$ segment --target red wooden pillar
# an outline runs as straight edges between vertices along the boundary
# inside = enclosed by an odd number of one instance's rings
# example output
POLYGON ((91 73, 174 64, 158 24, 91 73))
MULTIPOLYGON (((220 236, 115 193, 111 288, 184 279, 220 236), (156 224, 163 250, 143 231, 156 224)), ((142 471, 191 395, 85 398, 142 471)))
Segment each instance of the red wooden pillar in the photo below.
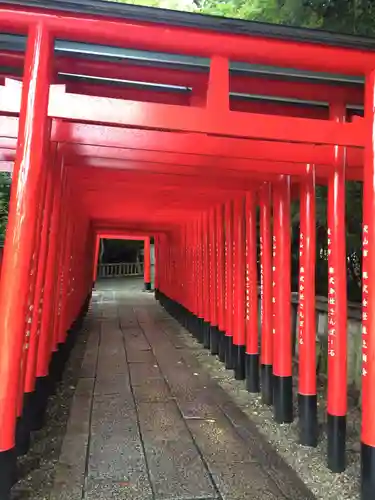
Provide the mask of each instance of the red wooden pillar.
POLYGON ((192 305, 191 326, 191 330, 194 336, 197 336, 198 332, 198 323, 199 297, 198 280, 197 243, 196 220, 193 220, 190 224, 191 249, 193 269, 192 276, 192 286, 191 291, 192 305))
MULTIPOLYGON (((328 181, 328 208, 327 212, 328 228, 328 363, 327 410, 328 466, 332 472, 341 472, 345 470, 346 464, 345 452, 346 442, 347 385, 347 323, 346 246, 345 209, 345 160, 346 152, 344 147, 334 146, 334 167, 328 181)), ((341 122, 345 121, 346 109, 345 105, 335 105, 330 108, 331 119, 341 122)))
POLYGON ((159 235, 155 235, 154 238, 154 250, 155 254, 154 265, 154 282, 155 298, 158 299, 158 295, 160 286, 160 277, 159 279, 160 268, 159 255, 160 257, 159 251, 160 253, 159 242, 160 242, 159 235))
POLYGON ((20 363, 25 341, 25 319, 30 277, 30 266, 35 242, 40 194, 42 169, 48 130, 47 115, 50 70, 52 53, 52 40, 49 33, 42 24, 30 28, 28 36, 24 73, 18 141, 13 180, 14 185, 12 190, 0 288, 0 461, 0 493, 5 497, 12 483, 13 477, 16 411, 18 391, 20 387, 20 363))
POLYGON ((200 220, 198 217, 194 222, 193 231, 194 229, 195 252, 196 274, 195 290, 196 304, 196 309, 194 321, 194 331, 196 339, 199 340, 201 331, 202 305, 202 298, 201 265, 200 240, 200 220))
POLYGON ((271 229, 271 187, 269 183, 262 184, 259 194, 260 214, 260 311, 261 333, 261 387, 262 399, 265 404, 271 405, 273 402, 273 344, 272 321, 272 293, 273 289, 272 284, 272 263, 271 246, 272 242, 271 229))
MULTIPOLYGON (((61 290, 60 294, 59 317, 57 325, 57 341, 60 349, 65 342, 67 333, 66 323, 68 304, 70 277, 72 252, 75 244, 76 225, 78 225, 79 221, 75 220, 70 216, 68 223, 66 237, 66 242, 61 262, 61 290)), ((80 239, 82 236, 80 233, 79 235, 80 239)), ((62 376, 62 369, 61 374, 62 376)))
MULTIPOLYGON (((60 254, 59 265, 59 289, 56 320, 54 327, 55 345, 54 360, 57 370, 57 380, 59 380, 62 373, 62 353, 64 350, 64 345, 66 338, 66 332, 64 328, 67 300, 71 247, 74 240, 74 225, 76 221, 74 221, 69 210, 67 216, 67 220, 63 246, 60 254)), ((70 205, 73 201, 70 195, 70 205)))
POLYGON ((193 292, 194 288, 195 276, 195 270, 194 253, 192 231, 192 226, 190 222, 189 224, 185 226, 185 235, 186 257, 186 269, 187 273, 184 282, 184 286, 186 290, 187 298, 187 314, 186 318, 187 328, 190 332, 193 332, 193 328, 192 326, 194 310, 195 295, 193 292))
POLYGON ((99 265, 98 259, 99 261, 100 243, 100 237, 98 234, 95 238, 95 249, 93 267, 93 279, 92 277, 93 284, 94 286, 97 279, 98 263, 99 265))
POLYGON ((164 304, 166 304, 166 299, 167 301, 169 291, 168 288, 168 270, 169 240, 169 233, 165 233, 162 238, 161 241, 161 255, 163 271, 163 285, 162 292, 164 296, 164 304))
POLYGON ((210 263, 211 287, 211 309, 210 332, 210 349, 212 355, 217 355, 219 351, 219 342, 218 319, 218 307, 217 284, 217 261, 216 230, 216 224, 215 209, 211 209, 209 213, 209 225, 210 253, 211 254, 210 263))
POLYGON ((202 240, 203 242, 202 225, 202 216, 199 216, 197 223, 197 241, 198 263, 198 284, 197 282, 199 301, 198 317, 197 332, 197 340, 202 343, 203 340, 203 329, 205 313, 205 287, 204 276, 203 247, 202 240))
POLYGON ((151 253, 150 237, 146 237, 144 241, 144 286, 147 291, 151 290, 151 258, 150 251, 151 253))
POLYGON ((167 250, 166 245, 167 239, 167 235, 165 233, 161 235, 159 240, 160 244, 159 248, 160 248, 159 254, 160 270, 159 276, 160 278, 160 290, 162 294, 163 302, 164 303, 167 292, 167 273, 166 269, 167 263, 167 250))
POLYGON ((175 258, 178 263, 179 271, 183 270, 182 275, 180 280, 176 280, 176 289, 178 290, 176 298, 177 302, 181 305, 185 303, 185 300, 188 294, 191 269, 191 263, 188 264, 188 255, 187 234, 187 230, 184 224, 177 233, 175 258))
POLYGON ((172 300, 177 301, 180 296, 177 279, 176 281, 174 277, 176 269, 175 268, 175 263, 178 250, 177 241, 177 237, 176 232, 172 232, 170 236, 169 245, 170 243, 169 262, 169 267, 168 272, 169 280, 170 296, 172 300))
POLYGON ((315 277, 316 243, 315 191, 315 166, 308 164, 306 168, 306 174, 301 181, 300 190, 300 253, 299 262, 300 266, 299 273, 299 323, 298 348, 299 370, 298 400, 299 414, 300 442, 306 446, 317 446, 318 438, 316 368, 316 323, 315 300, 315 277))
POLYGON ((233 331, 234 326, 233 321, 234 317, 233 310, 233 251, 233 206, 231 200, 225 204, 225 253, 226 261, 225 265, 226 271, 226 297, 227 301, 226 314, 226 336, 225 334, 226 344, 225 365, 227 369, 233 369, 234 365, 233 331))
POLYGON ((159 302, 163 303, 165 291, 165 281, 164 258, 164 243, 165 235, 161 233, 158 237, 158 274, 158 290, 157 295, 159 302))
POLYGON ((375 146, 373 138, 373 133, 375 125, 375 71, 373 71, 366 77, 365 98, 366 135, 364 173, 363 212, 362 268, 362 372, 362 418, 361 441, 361 500, 370 500, 375 499, 375 421, 374 416, 375 396, 374 391, 375 381, 375 291, 373 279, 375 275, 375 225, 373 221, 375 210, 375 188, 373 180, 375 176, 375 146))
POLYGON ((47 189, 43 214, 43 221, 41 231, 41 236, 39 256, 39 261, 37 269, 37 274, 34 297, 33 311, 29 342, 29 347, 26 365, 25 380, 25 396, 30 398, 34 395, 37 359, 39 347, 40 333, 42 316, 44 304, 43 305, 48 251, 49 249, 49 238, 51 226, 51 219, 54 191, 54 183, 56 179, 55 171, 57 166, 53 164, 56 158, 51 158, 51 166, 48 175, 47 189))
POLYGON ((196 294, 194 293, 195 285, 195 281, 196 267, 194 249, 193 226, 191 222, 187 225, 187 239, 189 247, 188 248, 189 251, 187 255, 188 257, 188 262, 190 262, 191 270, 190 274, 189 291, 189 312, 194 314, 195 310, 195 304, 196 294))
MULTIPOLYGON (((50 389, 51 381, 49 374, 49 365, 54 344, 53 328, 55 319, 56 309, 55 307, 58 290, 57 280, 58 276, 58 258, 59 254, 58 250, 61 244, 61 223, 63 215, 62 204, 62 198, 65 181, 65 172, 60 158, 57 164, 57 169, 54 186, 54 194, 51 218, 51 227, 49 237, 49 243, 46 267, 46 273, 43 298, 43 305, 37 363, 36 376, 36 392, 44 395, 40 410, 43 414, 43 406, 50 389)), ((44 416, 40 414, 40 419, 44 416)))
POLYGON ((219 205, 216 210, 216 227, 217 235, 216 239, 217 249, 217 264, 218 282, 217 286, 218 294, 218 320, 219 342, 219 353, 218 353, 220 361, 225 362, 225 337, 226 303, 225 305, 226 297, 225 298, 226 292, 225 285, 226 287, 225 272, 225 252, 224 229, 223 205, 219 205))
POLYGON ((195 318, 197 318, 198 312, 198 308, 199 292, 197 284, 197 279, 198 269, 197 262, 196 239, 196 222, 197 221, 193 220, 190 226, 191 244, 191 251, 193 267, 192 280, 191 296, 192 302, 192 309, 193 317, 192 317, 194 333, 196 332, 196 327, 195 318))
POLYGON ((163 303, 165 292, 165 255, 164 244, 166 236, 165 234, 160 234, 158 238, 158 254, 159 272, 158 274, 159 278, 158 295, 158 299, 163 303))
MULTIPOLYGON (((42 247, 41 235, 43 232, 43 228, 47 222, 45 221, 46 205, 50 192, 46 196, 46 191, 50 191, 51 175, 50 165, 47 163, 43 169, 41 181, 42 190, 39 202, 37 227, 30 274, 29 289, 25 322, 24 347, 21 360, 19 377, 20 383, 17 406, 16 445, 16 451, 18 455, 23 455, 28 452, 30 444, 30 436, 32 415, 31 411, 32 399, 29 394, 25 394, 25 390, 26 368, 31 356, 33 356, 36 339, 35 331, 36 333, 35 325, 37 321, 37 315, 34 313, 40 309, 39 299, 40 297, 41 281, 40 272, 44 266, 42 260, 44 257, 42 247)), ((46 157, 48 157, 47 148, 46 149, 46 157)))
POLYGON ((245 357, 246 347, 245 324, 245 224, 244 209, 245 207, 244 198, 239 198, 234 201, 234 214, 233 218, 234 224, 233 251, 234 269, 234 320, 233 341, 236 353, 234 370, 236 379, 241 380, 245 379, 245 357))
POLYGON ((259 352, 258 348, 259 342, 258 317, 257 259, 257 231, 256 208, 256 196, 255 192, 249 192, 246 196, 245 214, 246 220, 245 254, 246 258, 245 267, 246 289, 246 354, 246 387, 249 392, 254 393, 258 393, 260 389, 259 384, 259 352))
POLYGON ((274 183, 273 204, 274 246, 274 258, 273 267, 277 283, 274 289, 274 307, 275 315, 273 324, 274 346, 273 356, 274 392, 274 414, 276 422, 281 423, 293 422, 292 366, 292 343, 291 320, 291 232, 290 215, 290 177, 281 175, 279 180, 274 183))
POLYGON ((208 349, 210 346, 210 332, 211 310, 211 279, 210 256, 209 231, 209 222, 208 213, 205 213, 203 217, 203 236, 204 256, 205 278, 205 283, 206 287, 205 294, 206 299, 205 304, 205 317, 203 333, 203 346, 208 349))
POLYGON ((68 353, 73 345, 76 331, 76 321, 78 317, 78 326, 86 313, 88 308, 92 290, 91 273, 92 267, 94 242, 95 240, 91 231, 89 222, 84 215, 79 224, 75 228, 71 249, 67 303, 66 318, 64 330, 68 332, 68 338, 69 342, 68 353))
POLYGON ((63 307, 65 283, 65 266, 67 250, 69 243, 69 235, 72 222, 70 211, 72 201, 73 202, 69 186, 68 172, 64 184, 64 190, 62 196, 61 213, 59 231, 60 243, 57 247, 56 262, 56 276, 54 302, 53 304, 52 329, 53 340, 52 341, 51 376, 52 380, 58 380, 61 353, 63 350, 63 340, 60 340, 60 330, 62 309, 63 307))

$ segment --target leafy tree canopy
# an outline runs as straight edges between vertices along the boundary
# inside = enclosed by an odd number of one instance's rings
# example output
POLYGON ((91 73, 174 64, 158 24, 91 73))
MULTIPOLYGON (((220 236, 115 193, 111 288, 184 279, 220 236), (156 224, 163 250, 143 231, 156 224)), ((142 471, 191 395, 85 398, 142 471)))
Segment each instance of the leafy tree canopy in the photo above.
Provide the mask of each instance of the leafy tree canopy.
POLYGON ((371 0, 218 0, 110 0, 119 2, 180 10, 185 10, 214 15, 302 27, 319 28, 326 30, 354 34, 359 34, 371 36, 374 32, 375 22, 375 2, 371 0))

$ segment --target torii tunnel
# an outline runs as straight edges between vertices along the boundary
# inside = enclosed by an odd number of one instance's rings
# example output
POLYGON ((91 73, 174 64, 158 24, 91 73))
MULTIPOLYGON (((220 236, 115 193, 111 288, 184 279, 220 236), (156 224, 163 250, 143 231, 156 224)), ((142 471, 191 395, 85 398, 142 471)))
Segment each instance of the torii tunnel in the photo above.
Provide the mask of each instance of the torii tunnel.
POLYGON ((91 299, 97 239, 101 235, 153 237, 155 242, 155 294, 159 302, 232 370, 236 379, 245 379, 248 392, 261 392, 265 404, 273 405, 276 423, 287 423, 299 418, 301 444, 316 447, 318 438, 315 337, 315 189, 318 184, 328 185, 329 298, 327 461, 330 470, 339 473, 345 469, 347 394, 347 322, 345 226, 345 180, 364 181, 363 261, 362 475, 362 500, 375 499, 375 173, 374 169, 375 83, 375 41, 371 39, 111 3, 98 1, 22 1, 0 1, 1 48, 0 124, 1 170, 14 172, 0 286, 0 500, 8 499, 15 476, 17 455, 26 452, 30 432, 41 427, 45 409, 91 299), (291 270, 290 199, 300 199, 301 218, 299 284, 299 362, 298 395, 292 391, 291 270), (293 397, 298 397, 299 413, 293 416, 293 397), (260 280, 260 321, 258 325, 258 285, 260 280), (260 235, 257 230, 257 211, 260 215, 260 235), (257 244, 261 248, 258 274, 257 244))
POLYGON ((93 283, 95 283, 97 279, 97 267, 99 255, 100 239, 109 239, 133 241, 144 241, 144 284, 145 290, 151 290, 151 261, 150 246, 151 240, 150 236, 145 235, 141 236, 140 234, 135 231, 125 234, 121 230, 120 232, 111 230, 102 232, 98 229, 96 229, 96 236, 93 275, 93 283))

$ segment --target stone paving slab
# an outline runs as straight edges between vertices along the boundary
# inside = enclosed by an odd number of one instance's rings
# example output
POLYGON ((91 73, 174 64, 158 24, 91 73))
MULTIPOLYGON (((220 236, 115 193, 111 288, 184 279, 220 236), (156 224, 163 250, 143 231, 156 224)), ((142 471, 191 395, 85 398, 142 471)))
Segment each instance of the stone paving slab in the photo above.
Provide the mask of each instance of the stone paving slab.
POLYGON ((128 330, 123 330, 123 335, 125 342, 126 350, 139 351, 150 351, 151 349, 150 345, 148 341, 141 330, 135 328, 128 330))
POLYGON ((111 481, 97 481, 89 480, 86 488, 85 497, 84 495, 85 500, 153 500, 154 498, 148 480, 146 473, 142 471, 132 471, 128 476, 128 481, 117 482, 111 481))
MULTIPOLYGON (((61 456, 56 468, 55 486, 51 500, 306 500, 315 498, 259 433, 255 426, 227 394, 202 368, 184 341, 185 331, 160 308, 150 294, 140 293, 141 281, 134 281, 130 287, 121 289, 121 282, 115 282, 116 292, 107 289, 114 284, 106 281, 104 291, 99 288, 89 324, 91 332, 82 366, 81 378, 77 386, 61 456)), ((199 352, 200 347, 194 346, 194 352, 199 352)))
POLYGON ((155 379, 146 380, 143 384, 139 385, 133 385, 133 390, 135 399, 137 403, 154 402, 164 402, 169 401, 173 397, 168 386, 164 380, 159 378, 155 379))
POLYGON ((273 481, 268 474, 266 474, 260 466, 254 463, 231 463, 229 460, 227 464, 218 466, 214 462, 209 466, 212 473, 212 477, 216 484, 223 500, 284 500, 285 497, 273 481))
POLYGON ((219 414, 214 418, 202 420, 195 419, 187 420, 187 424, 190 431, 202 454, 207 463, 225 463, 246 462, 255 460, 246 444, 240 440, 233 427, 227 419, 219 414))
POLYGON ((106 373, 96 379, 96 382, 94 392, 96 397, 112 395, 121 395, 127 398, 132 397, 130 396, 131 390, 128 371, 124 373, 112 375, 111 373, 106 373))
POLYGON ((79 379, 76 387, 74 396, 77 397, 84 397, 89 398, 91 399, 93 392, 95 384, 95 378, 91 378, 83 377, 79 379))
POLYGON ((116 434, 123 437, 125 433, 129 433, 133 436, 138 435, 137 415, 136 415, 133 397, 125 398, 121 395, 112 395, 99 397, 95 397, 92 410, 91 427, 91 431, 92 435, 105 436, 112 436, 116 434))
POLYGON ((91 378, 95 377, 98 353, 99 339, 99 333, 92 332, 88 340, 84 358, 81 369, 81 377, 91 378))
POLYGON ((126 349, 126 354, 128 362, 129 363, 143 363, 156 364, 156 360, 155 356, 150 347, 146 350, 140 350, 130 346, 131 347, 127 346, 126 349))
POLYGON ((56 467, 54 487, 49 500, 71 500, 81 498, 85 480, 87 450, 89 443, 91 409, 94 383, 94 379, 83 378, 78 381, 67 425, 66 435, 62 447, 60 455, 59 462, 56 467))
POLYGON ((138 404, 138 409, 141 431, 151 479, 156 499, 166 499, 170 500, 178 498, 189 499, 198 497, 211 498, 216 498, 216 491, 193 440, 174 402, 148 404, 144 403, 138 404))
POLYGON ((101 481, 106 480, 112 482, 135 482, 134 475, 138 478, 138 474, 147 475, 147 470, 137 421, 137 417, 133 400, 125 400, 121 395, 104 397, 94 400, 92 416, 90 447, 88 465, 88 478, 101 481))
POLYGON ((125 351, 123 345, 120 344, 118 348, 105 351, 100 349, 99 352, 97 368, 97 376, 110 375, 117 375, 124 374, 128 373, 128 368, 126 360, 125 351))
POLYGON ((60 456, 59 461, 56 465, 54 486, 51 494, 49 500, 77 500, 82 498, 82 492, 84 488, 85 482, 86 462, 87 450, 89 438, 88 434, 75 434, 71 435, 67 434, 64 441, 60 456))
POLYGON ((143 385, 147 381, 154 379, 162 379, 163 377, 158 365, 156 364, 139 363, 129 364, 129 366, 132 386, 143 385))
POLYGON ((73 402, 69 418, 67 425, 67 435, 84 434, 89 434, 90 429, 91 407, 91 397, 81 396, 76 395, 73 399, 73 402))

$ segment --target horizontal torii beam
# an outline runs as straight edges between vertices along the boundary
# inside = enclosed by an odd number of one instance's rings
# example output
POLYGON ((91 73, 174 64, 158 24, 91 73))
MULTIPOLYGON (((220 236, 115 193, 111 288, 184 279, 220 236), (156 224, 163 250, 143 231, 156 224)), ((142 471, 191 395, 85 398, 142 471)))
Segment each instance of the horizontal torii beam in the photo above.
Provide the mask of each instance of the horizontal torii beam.
MULTIPOLYGON (((137 65, 133 64, 129 61, 114 62, 64 57, 56 54, 55 69, 59 73, 85 75, 93 77, 103 77, 130 81, 145 82, 156 84, 173 85, 183 87, 191 87, 193 91, 204 89, 207 85, 208 72, 196 71, 189 71, 185 69, 178 69, 137 65)), ((231 74, 230 89, 233 93, 253 94, 261 96, 271 96, 320 102, 324 101, 329 102, 333 99, 342 101, 347 104, 362 105, 364 100, 364 89, 358 85, 336 85, 313 82, 279 80, 274 76, 270 75, 267 79, 251 75, 240 75, 235 73, 231 74)), ((24 62, 24 54, 19 52, 0 51, 0 60, 3 66, 10 68, 22 69, 24 62)), ((64 78, 63 74, 60 78, 64 78)))
MULTIPOLYGON (((124 100, 67 93, 64 85, 52 85, 50 90, 48 114, 52 118, 108 124, 115 124, 130 127, 216 135, 220 136, 316 144, 339 145, 360 147, 364 146, 364 120, 358 117, 351 123, 338 123, 331 120, 323 120, 239 112, 215 106, 215 102, 203 108, 124 100)), ((20 114, 22 83, 8 80, 5 86, 0 86, 0 112, 20 114)))
MULTIPOLYGON (((165 153, 178 153, 192 155, 201 155, 209 157, 224 157, 229 160, 236 159, 268 160, 273 162, 310 163, 329 166, 334 164, 334 150, 333 146, 290 143, 275 141, 250 140, 238 138, 218 137, 195 133, 185 133, 125 128, 114 126, 69 122, 58 120, 52 120, 52 126, 51 139, 57 142, 74 144, 74 151, 78 154, 85 154, 85 146, 100 147, 111 148, 127 149, 147 151, 157 151, 165 153)), ((18 131, 18 117, 0 116, 0 147, 9 149, 15 148, 18 131)), ((363 150, 359 148, 347 148, 347 160, 348 168, 355 167, 363 168, 364 159, 363 150)), ((132 155, 141 155, 146 154, 141 152, 132 155)))
POLYGON ((186 28, 169 23, 168 25, 141 21, 71 13, 54 10, 8 6, 4 5, 0 9, 0 28, 13 33, 25 33, 31 25, 43 24, 57 38, 80 40, 85 42, 104 43, 138 49, 172 52, 207 57, 218 55, 230 59, 256 64, 282 66, 302 69, 333 72, 355 75, 363 75, 375 68, 375 54, 362 48, 339 47, 321 43, 304 42, 270 37, 258 34, 251 36, 251 32, 244 34, 234 34, 206 29, 186 28))

